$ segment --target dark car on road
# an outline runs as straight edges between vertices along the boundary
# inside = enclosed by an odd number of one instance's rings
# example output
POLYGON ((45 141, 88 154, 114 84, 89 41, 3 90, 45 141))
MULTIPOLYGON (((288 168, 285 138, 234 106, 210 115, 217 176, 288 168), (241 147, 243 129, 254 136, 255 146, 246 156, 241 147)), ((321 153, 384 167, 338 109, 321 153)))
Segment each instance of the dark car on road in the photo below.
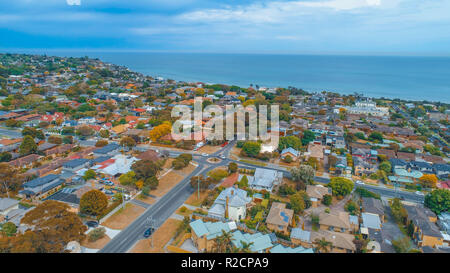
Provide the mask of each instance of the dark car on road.
POLYGON ((98 227, 99 223, 96 221, 88 221, 84 224, 86 224, 86 226, 94 228, 98 227))
POLYGON ((151 233, 152 234, 154 230, 154 228, 148 228, 144 233, 143 237, 144 236, 146 238, 150 237, 151 233))

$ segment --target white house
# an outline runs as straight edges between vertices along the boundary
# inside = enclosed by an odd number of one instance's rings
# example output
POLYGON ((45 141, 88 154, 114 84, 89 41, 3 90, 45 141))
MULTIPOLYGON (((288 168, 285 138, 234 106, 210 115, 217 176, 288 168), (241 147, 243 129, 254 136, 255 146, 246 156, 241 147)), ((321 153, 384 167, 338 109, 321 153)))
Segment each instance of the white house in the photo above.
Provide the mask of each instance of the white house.
MULTIPOLYGON (((255 176, 247 176, 248 180, 248 184, 251 189, 258 190, 265 190, 269 192, 273 191, 273 187, 281 183, 283 177, 283 173, 273 170, 260 168, 256 168, 254 175, 255 176)), ((238 180, 242 179, 241 174, 238 180)))
POLYGON ((246 209, 247 205, 252 201, 251 197, 247 197, 247 192, 236 187, 227 188, 221 192, 208 212, 208 215, 225 218, 231 219, 235 221, 238 221, 246 217, 246 209), (228 218, 227 216, 225 212, 228 211, 228 218))

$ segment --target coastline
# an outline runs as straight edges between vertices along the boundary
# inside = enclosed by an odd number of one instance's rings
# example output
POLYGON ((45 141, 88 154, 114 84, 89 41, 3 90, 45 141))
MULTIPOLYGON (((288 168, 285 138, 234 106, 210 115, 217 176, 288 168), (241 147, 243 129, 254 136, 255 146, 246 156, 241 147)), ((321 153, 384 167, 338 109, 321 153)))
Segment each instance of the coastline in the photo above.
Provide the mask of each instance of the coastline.
POLYGON ((87 56, 91 58, 98 58, 105 62, 127 67, 131 70, 149 76, 189 82, 200 82, 216 84, 234 85, 244 88, 248 88, 251 84, 270 88, 275 87, 285 88, 292 86, 311 93, 324 91, 337 93, 344 95, 360 93, 373 98, 399 99, 405 101, 450 103, 450 57, 422 56, 361 56, 339 55, 298 55, 203 53, 163 53, 141 52, 104 52, 44 50, 22 50, 25 54, 53 55, 63 57, 78 57, 87 56))

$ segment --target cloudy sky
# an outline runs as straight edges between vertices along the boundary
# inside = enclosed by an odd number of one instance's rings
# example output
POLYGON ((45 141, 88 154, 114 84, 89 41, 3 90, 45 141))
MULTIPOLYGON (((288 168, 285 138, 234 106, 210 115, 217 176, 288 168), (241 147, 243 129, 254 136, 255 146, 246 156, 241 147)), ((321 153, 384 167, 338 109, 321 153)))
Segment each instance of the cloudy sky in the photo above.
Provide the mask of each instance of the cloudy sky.
POLYGON ((450 0, 125 0, 0 0, 0 49, 45 49, 128 50, 191 52, 320 53, 385 53, 450 55, 450 0))

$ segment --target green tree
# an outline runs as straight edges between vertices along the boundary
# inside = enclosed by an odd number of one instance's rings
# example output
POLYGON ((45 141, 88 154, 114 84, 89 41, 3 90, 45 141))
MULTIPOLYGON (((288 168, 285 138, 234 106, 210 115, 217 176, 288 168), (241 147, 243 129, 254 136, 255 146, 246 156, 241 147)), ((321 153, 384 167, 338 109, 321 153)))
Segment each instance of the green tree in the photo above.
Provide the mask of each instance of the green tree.
POLYGON ((354 183, 350 180, 346 178, 340 177, 333 177, 330 182, 327 186, 331 188, 332 190, 332 194, 336 196, 341 197, 345 196, 351 193, 353 189, 354 185, 354 183))
POLYGON ((0 155, 0 162, 9 162, 12 158, 12 157, 11 153, 7 152, 1 152, 0 155))
POLYGON ((134 171, 129 171, 129 172, 122 174, 119 178, 119 180, 120 184, 125 185, 133 185, 137 182, 136 175, 134 171))
POLYGON ((261 144, 257 142, 249 141, 243 145, 242 150, 244 153, 244 155, 251 157, 256 157, 259 153, 261 149, 261 144))
POLYGON ((391 172, 392 166, 391 168, 391 163, 388 161, 383 161, 381 164, 380 162, 379 169, 382 170, 388 174, 391 172))
POLYGON ((356 214, 358 210, 357 204, 354 201, 350 200, 348 201, 347 202, 344 207, 345 211, 349 212, 352 215, 356 215, 356 214))
POLYGON ((326 253, 330 252, 333 246, 331 242, 329 242, 324 238, 319 239, 317 238, 314 242, 316 246, 316 251, 320 253, 326 253))
POLYGON ((323 202, 321 203, 327 206, 330 206, 332 201, 332 196, 328 194, 327 194, 325 195, 324 195, 321 202, 323 202))
POLYGON ((42 130, 37 130, 36 128, 30 127, 25 127, 22 131, 22 135, 25 136, 30 136, 34 138, 42 139, 46 138, 45 137, 43 133, 42 130))
POLYGON ((368 140, 369 139, 371 141, 379 143, 383 143, 383 135, 379 132, 372 132, 369 136, 368 140))
POLYGON ((80 212, 90 215, 97 216, 102 215, 105 211, 108 206, 108 200, 106 195, 102 192, 98 190, 92 190, 87 192, 81 197, 80 202, 80 212))
POLYGON ((28 155, 34 153, 35 153, 38 151, 38 147, 35 142, 32 136, 28 135, 26 135, 23 139, 23 140, 20 146, 19 147, 19 151, 20 155, 28 155))
POLYGON ((105 138, 109 138, 110 134, 108 130, 102 129, 99 133, 100 137, 105 138))
POLYGON ((303 196, 300 192, 298 192, 290 196, 290 203, 291 207, 294 211, 297 215, 297 213, 301 213, 305 210, 306 206, 303 196))
POLYGON ((306 130, 303 132, 303 136, 301 140, 303 146, 305 146, 309 144, 309 143, 315 139, 315 135, 312 131, 308 130, 306 130))
POLYGON ((248 179, 246 175, 244 175, 239 183, 239 187, 243 188, 248 187, 248 179))
POLYGON ((228 166, 228 172, 231 173, 236 173, 238 169, 238 167, 237 163, 233 162, 230 162, 228 166))
POLYGON ((295 182, 302 182, 306 184, 312 184, 315 175, 315 171, 311 166, 307 165, 300 165, 299 167, 295 167, 290 170, 292 178, 295 182))
POLYGON ((300 139, 298 137, 294 136, 289 136, 285 137, 281 137, 279 140, 279 143, 278 148, 281 152, 283 149, 291 147, 292 148, 298 150, 302 147, 302 143, 300 139))
POLYGON ((434 190, 425 196, 425 198, 424 205, 438 215, 442 213, 442 212, 446 212, 450 210, 450 190, 446 189, 438 189, 434 190))
POLYGON ((409 238, 405 236, 403 237, 392 241, 392 245, 396 253, 408 253, 411 249, 411 243, 409 238))
POLYGON ((94 170, 90 169, 88 170, 84 173, 83 178, 86 182, 87 181, 91 179, 94 179, 96 176, 96 172, 94 170))
POLYGON ((6 236, 10 237, 15 235, 17 231, 16 225, 15 224, 11 222, 6 222, 2 227, 2 231, 6 236))

